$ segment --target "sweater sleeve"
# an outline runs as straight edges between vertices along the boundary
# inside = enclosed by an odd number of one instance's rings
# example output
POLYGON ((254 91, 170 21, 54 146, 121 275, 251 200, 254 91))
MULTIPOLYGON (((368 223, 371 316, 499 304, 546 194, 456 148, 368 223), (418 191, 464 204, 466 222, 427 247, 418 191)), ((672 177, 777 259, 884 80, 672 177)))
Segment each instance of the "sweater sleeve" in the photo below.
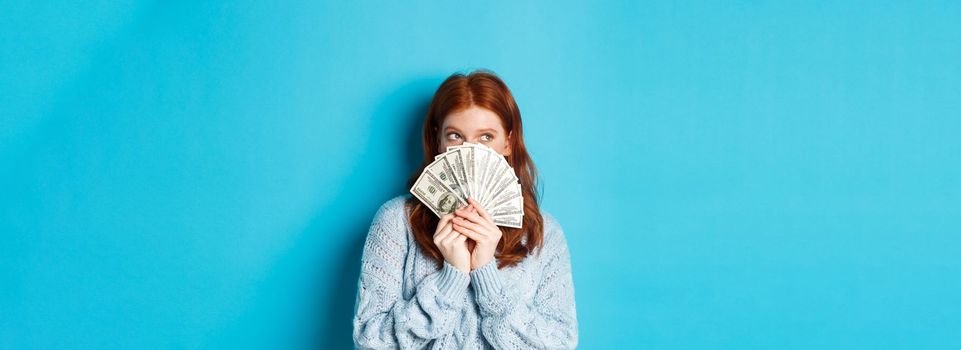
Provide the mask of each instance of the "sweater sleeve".
POLYGON ((364 247, 353 321, 353 344, 360 349, 373 349, 422 348, 433 340, 452 333, 458 311, 462 306, 469 282, 469 275, 445 261, 441 269, 425 278, 417 285, 415 294, 408 300, 402 297, 404 263, 408 244, 403 206, 401 202, 391 206, 386 204, 379 209, 370 228, 364 247))
POLYGON ((496 259, 470 272, 471 282, 475 288, 477 303, 481 311, 481 323, 482 333, 490 344, 499 349, 529 348, 534 349, 571 349, 576 347, 578 340, 578 334, 573 284, 567 243, 560 226, 555 224, 551 233, 545 224, 545 243, 543 249, 543 276, 538 285, 531 303, 522 303, 517 291, 504 284, 496 259))

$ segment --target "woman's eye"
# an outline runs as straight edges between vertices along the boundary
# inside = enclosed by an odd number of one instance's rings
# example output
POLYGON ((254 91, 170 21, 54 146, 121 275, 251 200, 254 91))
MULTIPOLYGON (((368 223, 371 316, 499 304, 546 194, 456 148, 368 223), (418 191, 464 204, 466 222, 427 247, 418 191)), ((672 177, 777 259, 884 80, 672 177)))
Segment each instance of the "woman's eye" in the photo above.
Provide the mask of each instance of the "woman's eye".
POLYGON ((456 133, 449 133, 447 136, 448 139, 451 140, 458 140, 460 137, 460 135, 456 133))
POLYGON ((491 141, 493 138, 493 136, 489 134, 485 134, 480 138, 484 141, 491 141))

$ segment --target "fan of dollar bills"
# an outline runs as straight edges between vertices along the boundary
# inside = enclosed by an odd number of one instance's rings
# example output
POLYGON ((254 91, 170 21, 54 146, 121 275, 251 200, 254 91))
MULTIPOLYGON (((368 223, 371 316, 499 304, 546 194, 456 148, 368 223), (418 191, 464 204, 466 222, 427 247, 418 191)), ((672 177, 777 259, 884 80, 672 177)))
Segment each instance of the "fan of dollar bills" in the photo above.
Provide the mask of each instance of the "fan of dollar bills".
POLYGON ((484 144, 463 143, 462 145, 448 147, 445 153, 437 155, 432 163, 426 167, 410 190, 410 192, 440 217, 467 205, 467 198, 472 197, 491 216, 496 225, 517 228, 521 227, 523 216, 523 198, 519 181, 513 170, 507 162, 505 157, 484 144))

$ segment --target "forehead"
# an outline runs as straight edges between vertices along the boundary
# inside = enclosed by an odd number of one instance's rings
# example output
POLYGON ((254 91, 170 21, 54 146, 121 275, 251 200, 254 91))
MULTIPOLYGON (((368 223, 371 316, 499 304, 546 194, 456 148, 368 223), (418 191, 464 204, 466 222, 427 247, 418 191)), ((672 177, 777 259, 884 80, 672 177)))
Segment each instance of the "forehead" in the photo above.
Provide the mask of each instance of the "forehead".
POLYGON ((442 128, 451 127, 463 130, 468 129, 476 129, 491 128, 497 130, 503 130, 502 122, 497 114, 487 109, 475 106, 469 108, 453 112, 447 115, 444 119, 442 128))

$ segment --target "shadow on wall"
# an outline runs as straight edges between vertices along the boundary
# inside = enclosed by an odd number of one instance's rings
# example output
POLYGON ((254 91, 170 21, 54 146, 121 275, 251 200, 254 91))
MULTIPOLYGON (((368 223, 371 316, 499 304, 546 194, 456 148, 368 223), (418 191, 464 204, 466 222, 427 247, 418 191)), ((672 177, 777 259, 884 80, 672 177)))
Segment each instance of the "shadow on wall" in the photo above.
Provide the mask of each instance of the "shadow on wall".
POLYGON ((348 243, 341 249, 331 249, 341 255, 325 259, 328 264, 332 263, 337 265, 325 271, 337 271, 334 275, 318 275, 315 295, 328 295, 319 309, 315 322, 309 322, 314 326, 321 326, 321 330, 312 333, 318 335, 310 340, 312 348, 353 349, 352 324, 363 248, 373 216, 380 205, 388 199, 407 192, 406 181, 422 162, 422 125, 433 94, 443 78, 424 78, 415 80, 394 91, 376 108, 368 126, 370 130, 365 148, 352 174, 385 174, 384 178, 389 180, 371 185, 370 177, 351 176, 339 187, 350 191, 341 190, 327 206, 341 209, 325 210, 312 221, 305 234, 315 234, 329 229, 334 221, 342 224, 333 226, 342 229, 348 243), (382 136, 386 133, 397 133, 389 136, 382 136), (357 198, 369 199, 358 202, 357 198), (341 204, 349 204, 347 209, 341 204))

